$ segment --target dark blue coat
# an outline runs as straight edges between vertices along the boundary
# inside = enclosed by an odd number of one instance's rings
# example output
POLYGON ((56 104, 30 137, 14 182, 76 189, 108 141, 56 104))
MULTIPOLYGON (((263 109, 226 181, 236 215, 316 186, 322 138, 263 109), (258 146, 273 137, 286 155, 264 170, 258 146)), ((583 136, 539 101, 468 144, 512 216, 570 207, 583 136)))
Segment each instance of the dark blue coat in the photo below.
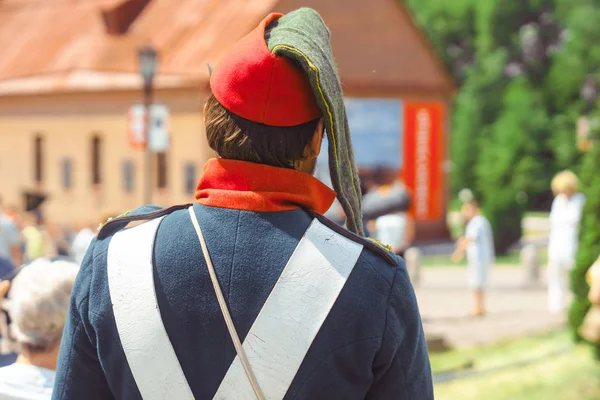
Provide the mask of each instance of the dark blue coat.
MULTIPOLYGON (((137 399, 141 398, 128 366, 117 332, 107 281, 107 251, 112 235, 132 220, 149 219, 168 214, 159 227, 154 250, 156 292, 165 327, 193 393, 197 399, 212 399, 236 354, 218 305, 201 250, 187 211, 182 206, 164 210, 146 206, 127 216, 113 220, 102 229, 85 257, 74 288, 60 353, 53 399, 137 399)), ((322 219, 327 225, 364 244, 364 249, 345 286, 309 350, 285 398, 290 399, 433 399, 432 381, 425 340, 414 292, 402 259, 322 219)), ((266 213, 209 207, 197 204, 195 208, 210 251, 217 275, 241 340, 243 340, 296 246, 315 215, 301 209, 266 213)))

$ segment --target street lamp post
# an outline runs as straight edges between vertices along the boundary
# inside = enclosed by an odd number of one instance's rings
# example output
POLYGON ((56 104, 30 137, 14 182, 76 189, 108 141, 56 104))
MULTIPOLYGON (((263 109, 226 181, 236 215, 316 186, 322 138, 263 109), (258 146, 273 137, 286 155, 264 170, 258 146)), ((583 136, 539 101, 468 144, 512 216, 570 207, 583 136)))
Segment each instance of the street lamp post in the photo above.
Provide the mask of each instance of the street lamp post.
POLYGON ((150 140, 150 125, 151 121, 150 114, 151 107, 153 100, 153 82, 157 68, 158 58, 156 50, 151 46, 143 46, 138 49, 139 67, 140 73, 143 79, 145 119, 144 131, 145 137, 144 172, 145 177, 144 198, 144 204, 152 204, 152 174, 150 140))

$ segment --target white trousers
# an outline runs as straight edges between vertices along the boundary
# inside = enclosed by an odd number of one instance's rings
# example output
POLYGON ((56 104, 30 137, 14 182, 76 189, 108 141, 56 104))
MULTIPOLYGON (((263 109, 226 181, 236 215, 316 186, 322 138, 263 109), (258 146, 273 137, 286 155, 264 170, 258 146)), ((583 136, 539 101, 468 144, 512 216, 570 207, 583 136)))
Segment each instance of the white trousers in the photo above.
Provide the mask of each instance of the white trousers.
POLYGON ((569 291, 569 273, 573 264, 572 262, 549 261, 547 268, 548 303, 548 308, 551 313, 562 313, 565 309, 567 303, 567 299, 569 291))

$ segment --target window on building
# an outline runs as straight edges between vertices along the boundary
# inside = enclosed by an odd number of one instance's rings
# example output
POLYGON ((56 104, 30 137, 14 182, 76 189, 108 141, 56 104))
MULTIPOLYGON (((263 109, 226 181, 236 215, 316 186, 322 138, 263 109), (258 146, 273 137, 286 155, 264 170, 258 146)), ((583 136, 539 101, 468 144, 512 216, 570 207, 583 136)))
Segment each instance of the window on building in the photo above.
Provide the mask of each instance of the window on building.
POLYGON ((185 170, 184 174, 185 178, 185 192, 188 194, 194 194, 195 192, 197 182, 196 181, 196 166, 194 162, 189 162, 185 164, 185 170))
POLYGON ((126 160, 123 164, 123 188, 124 192, 129 193, 133 192, 134 188, 134 163, 130 160, 126 160))
POLYGON ((71 189, 72 185, 72 160, 67 158, 62 160, 62 184, 64 189, 67 190, 71 189))
POLYGON ((36 135, 34 142, 34 181, 39 184, 41 184, 43 180, 43 172, 44 156, 43 152, 44 146, 44 141, 42 135, 36 135))
POLYGON ((94 135, 91 142, 91 159, 92 185, 102 184, 101 164, 102 152, 102 140, 100 136, 94 135))
POLYGON ((167 152, 160 152, 156 153, 157 179, 157 187, 160 189, 166 189, 168 184, 167 179, 168 170, 167 167, 167 152))

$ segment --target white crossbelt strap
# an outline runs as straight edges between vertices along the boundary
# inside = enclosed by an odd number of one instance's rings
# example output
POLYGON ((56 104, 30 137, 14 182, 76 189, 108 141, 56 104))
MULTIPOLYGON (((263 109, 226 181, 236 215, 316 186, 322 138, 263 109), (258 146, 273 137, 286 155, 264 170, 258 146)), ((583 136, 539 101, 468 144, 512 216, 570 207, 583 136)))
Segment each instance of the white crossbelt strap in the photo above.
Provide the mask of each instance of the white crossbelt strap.
MULTIPOLYGON (((312 343, 346 282, 360 255, 363 246, 339 234, 315 219, 312 222, 299 243, 242 344, 254 375, 266 399, 283 399, 312 343)), ((239 354, 234 360, 215 395, 215 399, 256 399, 255 391, 246 375, 239 354)))
POLYGON ((113 310, 120 339, 129 366, 141 395, 144 400, 159 400, 166 399, 193 400, 194 398, 165 329, 160 313, 156 296, 153 274, 153 250, 156 233, 162 217, 131 228, 122 230, 115 234, 110 243, 107 257, 108 281, 113 310))
MULTIPOLYGON (((311 223, 287 264, 244 341, 243 348, 251 372, 245 371, 239 355, 234 360, 215 395, 215 399, 254 399, 258 396, 267 399, 283 399, 304 358, 360 256, 363 246, 339 234, 315 219, 311 223), (260 386, 258 391, 251 385, 248 375, 260 386)), ((155 235, 162 218, 116 233, 110 243, 107 260, 109 288, 118 332, 130 368, 143 400, 171 399, 190 400, 194 398, 162 322, 156 296, 153 275, 153 251, 155 235)), ((193 220, 195 228, 199 231, 198 222, 193 220)), ((194 219, 193 209, 189 212, 194 219)))

